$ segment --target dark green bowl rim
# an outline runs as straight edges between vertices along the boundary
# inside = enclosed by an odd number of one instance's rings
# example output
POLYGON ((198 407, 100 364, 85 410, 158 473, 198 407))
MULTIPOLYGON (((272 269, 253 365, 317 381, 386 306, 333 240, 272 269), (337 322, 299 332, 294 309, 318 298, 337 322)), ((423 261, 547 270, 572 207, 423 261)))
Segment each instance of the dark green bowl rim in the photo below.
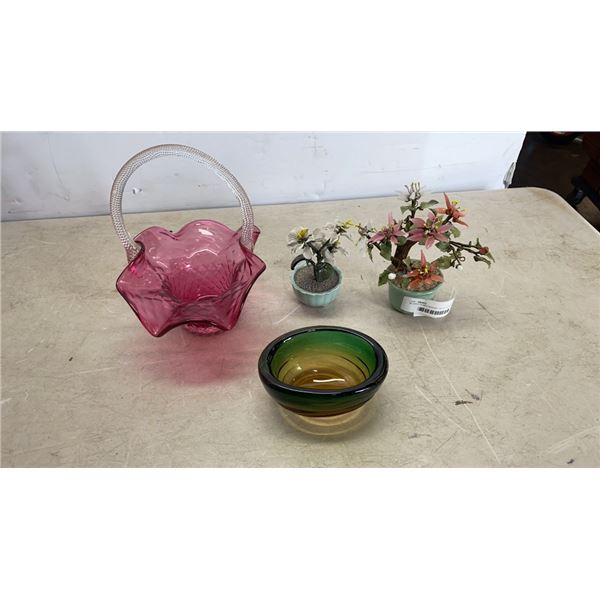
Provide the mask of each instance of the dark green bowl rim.
POLYGON ((292 392, 309 396, 320 396, 332 398, 343 397, 364 392, 381 385, 386 377, 388 370, 388 359, 385 351, 379 343, 369 336, 359 331, 348 328, 336 326, 311 326, 301 328, 285 333, 269 343, 261 353, 258 363, 259 374, 264 383, 278 390, 292 392), (270 366, 273 356, 282 343, 295 336, 317 331, 333 331, 347 333, 361 338, 373 348, 376 358, 376 366, 374 371, 366 380, 355 386, 333 390, 324 390, 312 389, 289 385, 282 382, 271 373, 270 366))

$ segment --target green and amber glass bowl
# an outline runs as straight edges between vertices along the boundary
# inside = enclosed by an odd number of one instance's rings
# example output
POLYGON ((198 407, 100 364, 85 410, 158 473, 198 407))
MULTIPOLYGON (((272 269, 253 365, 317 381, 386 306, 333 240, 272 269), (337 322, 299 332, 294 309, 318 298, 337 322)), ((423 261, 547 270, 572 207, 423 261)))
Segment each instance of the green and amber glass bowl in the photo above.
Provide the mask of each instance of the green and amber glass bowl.
POLYGON ((260 356, 258 366, 260 378, 267 392, 284 408, 297 414, 312 417, 328 417, 350 412, 362 406, 373 397, 385 379, 388 371, 388 360, 385 351, 375 340, 360 332, 342 327, 328 326, 312 326, 288 332, 269 343, 260 356))

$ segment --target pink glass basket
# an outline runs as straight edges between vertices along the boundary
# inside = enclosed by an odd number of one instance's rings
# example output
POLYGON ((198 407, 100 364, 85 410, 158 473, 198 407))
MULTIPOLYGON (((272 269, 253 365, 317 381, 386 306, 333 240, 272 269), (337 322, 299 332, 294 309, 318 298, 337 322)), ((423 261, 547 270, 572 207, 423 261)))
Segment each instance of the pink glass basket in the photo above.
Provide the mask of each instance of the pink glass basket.
POLYGON ((265 263, 252 252, 260 231, 254 224, 252 209, 247 195, 235 177, 222 165, 210 156, 194 148, 180 145, 159 145, 142 151, 125 163, 117 175, 111 189, 110 210, 115 230, 126 251, 128 264, 117 279, 116 287, 151 335, 159 337, 174 327, 184 324, 191 332, 207 335, 229 330, 235 326, 251 287, 265 268, 265 263), (237 232, 214 220, 198 220, 187 224, 175 233, 160 227, 153 226, 139 233, 134 239, 126 230, 123 222, 122 203, 124 189, 132 173, 142 165, 156 158, 167 156, 183 157, 194 160, 210 168, 226 183, 239 201, 243 224, 237 232))

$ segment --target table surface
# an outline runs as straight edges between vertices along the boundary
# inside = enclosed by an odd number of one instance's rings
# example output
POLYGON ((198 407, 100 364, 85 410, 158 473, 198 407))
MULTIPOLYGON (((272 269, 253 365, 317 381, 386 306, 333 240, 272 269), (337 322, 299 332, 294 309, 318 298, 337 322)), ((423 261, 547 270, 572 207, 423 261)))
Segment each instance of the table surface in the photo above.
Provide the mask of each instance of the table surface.
MULTIPOLYGON (((268 267, 252 288, 238 324, 232 331, 212 337, 195 336, 178 327, 161 338, 150 337, 115 289, 114 283, 126 260, 108 216, 2 223, 2 466, 75 466, 79 467, 170 466, 352 466, 600 466, 599 321, 599 279, 600 235, 559 197, 545 190, 531 188, 454 194, 468 210, 469 233, 489 244, 498 262, 490 269, 469 259, 462 272, 448 272, 447 281, 458 293, 451 314, 443 319, 415 318, 395 312, 388 306, 386 289, 377 287, 377 276, 384 263, 378 256, 373 264, 355 252, 337 262, 344 272, 344 285, 335 303, 320 309, 298 304, 289 285, 290 252, 285 246, 288 231, 298 225, 316 226, 339 217, 384 223, 389 209, 399 214, 399 199, 389 198, 255 207, 255 220, 263 232, 255 248, 268 267), (268 342, 286 331, 312 324, 334 324, 358 329, 377 339, 389 354, 389 377, 373 400, 354 419, 323 422, 287 418, 261 387, 257 374, 257 357, 268 342)), ((240 217, 236 207, 214 210, 127 215, 126 224, 133 233, 155 224, 175 230, 195 218, 212 218, 237 228, 240 217)))

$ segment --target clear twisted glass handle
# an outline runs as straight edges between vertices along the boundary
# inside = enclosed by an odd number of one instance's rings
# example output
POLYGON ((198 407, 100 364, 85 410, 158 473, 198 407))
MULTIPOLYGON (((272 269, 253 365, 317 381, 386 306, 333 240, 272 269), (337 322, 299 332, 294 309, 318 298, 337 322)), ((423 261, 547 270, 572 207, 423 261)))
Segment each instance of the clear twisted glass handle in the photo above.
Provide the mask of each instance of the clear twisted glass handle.
POLYGON ((148 148, 135 155, 124 164, 116 176, 112 186, 110 198, 110 211, 113 224, 117 234, 126 251, 128 263, 134 259, 140 251, 140 247, 125 228, 122 211, 122 200, 125 187, 131 175, 142 165, 156 158, 168 156, 184 157, 195 161, 208 167, 225 182, 239 201, 243 221, 241 235, 241 241, 248 249, 253 250, 253 235, 254 219, 252 209, 248 196, 236 178, 221 164, 211 156, 192 147, 175 144, 165 144, 148 148))

